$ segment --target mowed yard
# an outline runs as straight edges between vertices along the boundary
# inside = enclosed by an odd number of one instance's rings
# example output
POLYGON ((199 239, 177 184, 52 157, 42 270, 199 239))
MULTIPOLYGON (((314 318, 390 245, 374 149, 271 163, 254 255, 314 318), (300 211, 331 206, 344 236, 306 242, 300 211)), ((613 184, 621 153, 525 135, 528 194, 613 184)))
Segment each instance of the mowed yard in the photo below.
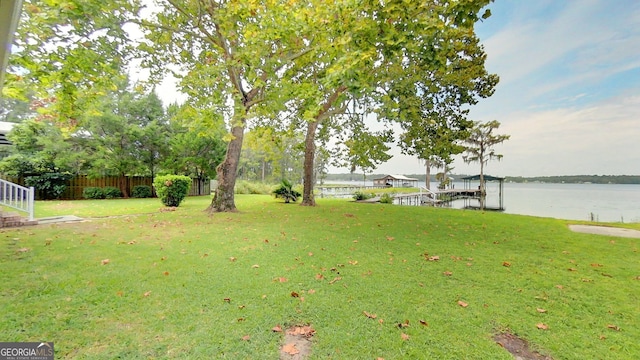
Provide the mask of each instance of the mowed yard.
POLYGON ((207 197, 188 198, 176 211, 163 213, 158 199, 60 202, 39 202, 36 217, 72 214, 93 219, 85 222, 47 225, 1 231, 0 341, 54 341, 57 358, 116 359, 278 359, 285 334, 274 330, 308 324, 314 331, 310 359, 514 359, 511 354, 493 340, 494 335, 507 332, 527 340, 532 348, 555 359, 640 359, 640 240, 574 233, 567 229, 568 221, 485 212, 355 203, 348 200, 319 199, 317 208, 286 204, 263 195, 236 195, 239 212, 209 215, 203 211, 211 199, 207 197))

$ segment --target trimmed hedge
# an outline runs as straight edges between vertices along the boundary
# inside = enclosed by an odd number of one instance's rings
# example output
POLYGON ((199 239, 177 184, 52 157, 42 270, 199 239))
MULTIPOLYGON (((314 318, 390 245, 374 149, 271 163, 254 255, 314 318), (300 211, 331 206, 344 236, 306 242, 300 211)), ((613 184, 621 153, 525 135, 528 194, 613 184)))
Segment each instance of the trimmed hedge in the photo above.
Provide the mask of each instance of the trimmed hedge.
POLYGON ((104 197, 107 199, 120 198, 122 197, 122 193, 120 189, 116 187, 105 187, 102 189, 104 193, 104 197))
POLYGON ((103 199, 105 198, 105 194, 102 188, 98 187, 85 187, 83 190, 83 198, 88 199, 103 199))
POLYGON ((157 195, 165 206, 170 206, 177 207, 184 199, 187 195, 193 181, 189 177, 180 175, 165 175, 163 176, 157 176, 154 180, 154 186, 157 195))
POLYGON ((132 197, 137 198, 149 198, 153 196, 152 188, 150 186, 144 185, 137 185, 133 188, 132 193, 132 197))

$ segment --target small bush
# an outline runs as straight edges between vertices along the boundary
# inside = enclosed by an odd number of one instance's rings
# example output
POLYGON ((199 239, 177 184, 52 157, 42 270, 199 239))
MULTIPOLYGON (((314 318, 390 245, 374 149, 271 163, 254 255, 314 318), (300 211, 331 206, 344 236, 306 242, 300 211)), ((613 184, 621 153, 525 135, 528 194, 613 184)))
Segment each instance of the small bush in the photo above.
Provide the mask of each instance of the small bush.
POLYGON ((386 193, 384 193, 380 198, 380 203, 389 204, 393 204, 393 202, 394 198, 392 194, 386 193))
POLYGON ((290 203, 291 201, 296 202, 297 200, 302 194, 294 189, 292 183, 287 180, 283 179, 281 183, 272 193, 277 198, 283 198, 285 201, 285 203, 290 203))
POLYGON ((73 177, 71 174, 65 173, 46 173, 36 176, 30 176, 25 178, 25 185, 28 187, 33 187, 43 193, 44 199, 50 200, 51 199, 59 199, 66 189, 67 185, 66 186, 67 181, 73 177))
POLYGON ((261 194, 266 195, 271 193, 272 185, 267 184, 258 182, 252 182, 241 180, 243 181, 237 181, 234 190, 235 194, 261 194))
POLYGON ((122 193, 120 189, 116 187, 105 187, 102 189, 104 193, 104 197, 107 199, 119 198, 122 197, 122 193))
POLYGON ((361 200, 365 200, 373 198, 375 195, 371 193, 367 193, 358 191, 356 191, 353 196, 353 198, 357 201, 361 200))
POLYGON ((165 206, 172 206, 177 207, 184 199, 188 194, 192 181, 190 177, 179 175, 166 175, 164 176, 157 176, 154 180, 154 186, 157 195, 165 206))
POLYGON ((105 194, 102 188, 96 187, 85 187, 83 190, 83 198, 88 199, 103 199, 105 198, 105 194))
POLYGON ((149 198, 153 196, 152 189, 150 186, 144 185, 138 185, 134 187, 132 191, 132 197, 137 198, 149 198))

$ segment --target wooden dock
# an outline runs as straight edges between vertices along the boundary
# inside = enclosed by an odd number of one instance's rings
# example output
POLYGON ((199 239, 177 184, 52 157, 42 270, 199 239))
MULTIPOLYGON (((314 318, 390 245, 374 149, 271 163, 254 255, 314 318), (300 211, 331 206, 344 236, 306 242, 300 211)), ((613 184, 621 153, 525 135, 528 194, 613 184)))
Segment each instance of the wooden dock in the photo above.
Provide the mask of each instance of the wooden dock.
POLYGON ((480 197, 480 190, 470 189, 448 189, 444 190, 439 190, 434 192, 430 191, 425 191, 417 193, 399 193, 394 195, 394 204, 403 205, 411 205, 415 206, 426 205, 431 205, 454 200, 459 199, 476 197, 480 197))

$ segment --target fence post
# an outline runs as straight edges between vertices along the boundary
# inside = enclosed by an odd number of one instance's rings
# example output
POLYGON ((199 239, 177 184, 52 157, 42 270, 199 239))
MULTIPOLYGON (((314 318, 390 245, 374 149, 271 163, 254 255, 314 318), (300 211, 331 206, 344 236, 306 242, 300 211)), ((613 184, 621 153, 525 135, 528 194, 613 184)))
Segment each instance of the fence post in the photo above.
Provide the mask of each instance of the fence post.
POLYGON ((35 190, 34 186, 29 188, 28 199, 29 221, 33 221, 34 220, 35 196, 35 190))

